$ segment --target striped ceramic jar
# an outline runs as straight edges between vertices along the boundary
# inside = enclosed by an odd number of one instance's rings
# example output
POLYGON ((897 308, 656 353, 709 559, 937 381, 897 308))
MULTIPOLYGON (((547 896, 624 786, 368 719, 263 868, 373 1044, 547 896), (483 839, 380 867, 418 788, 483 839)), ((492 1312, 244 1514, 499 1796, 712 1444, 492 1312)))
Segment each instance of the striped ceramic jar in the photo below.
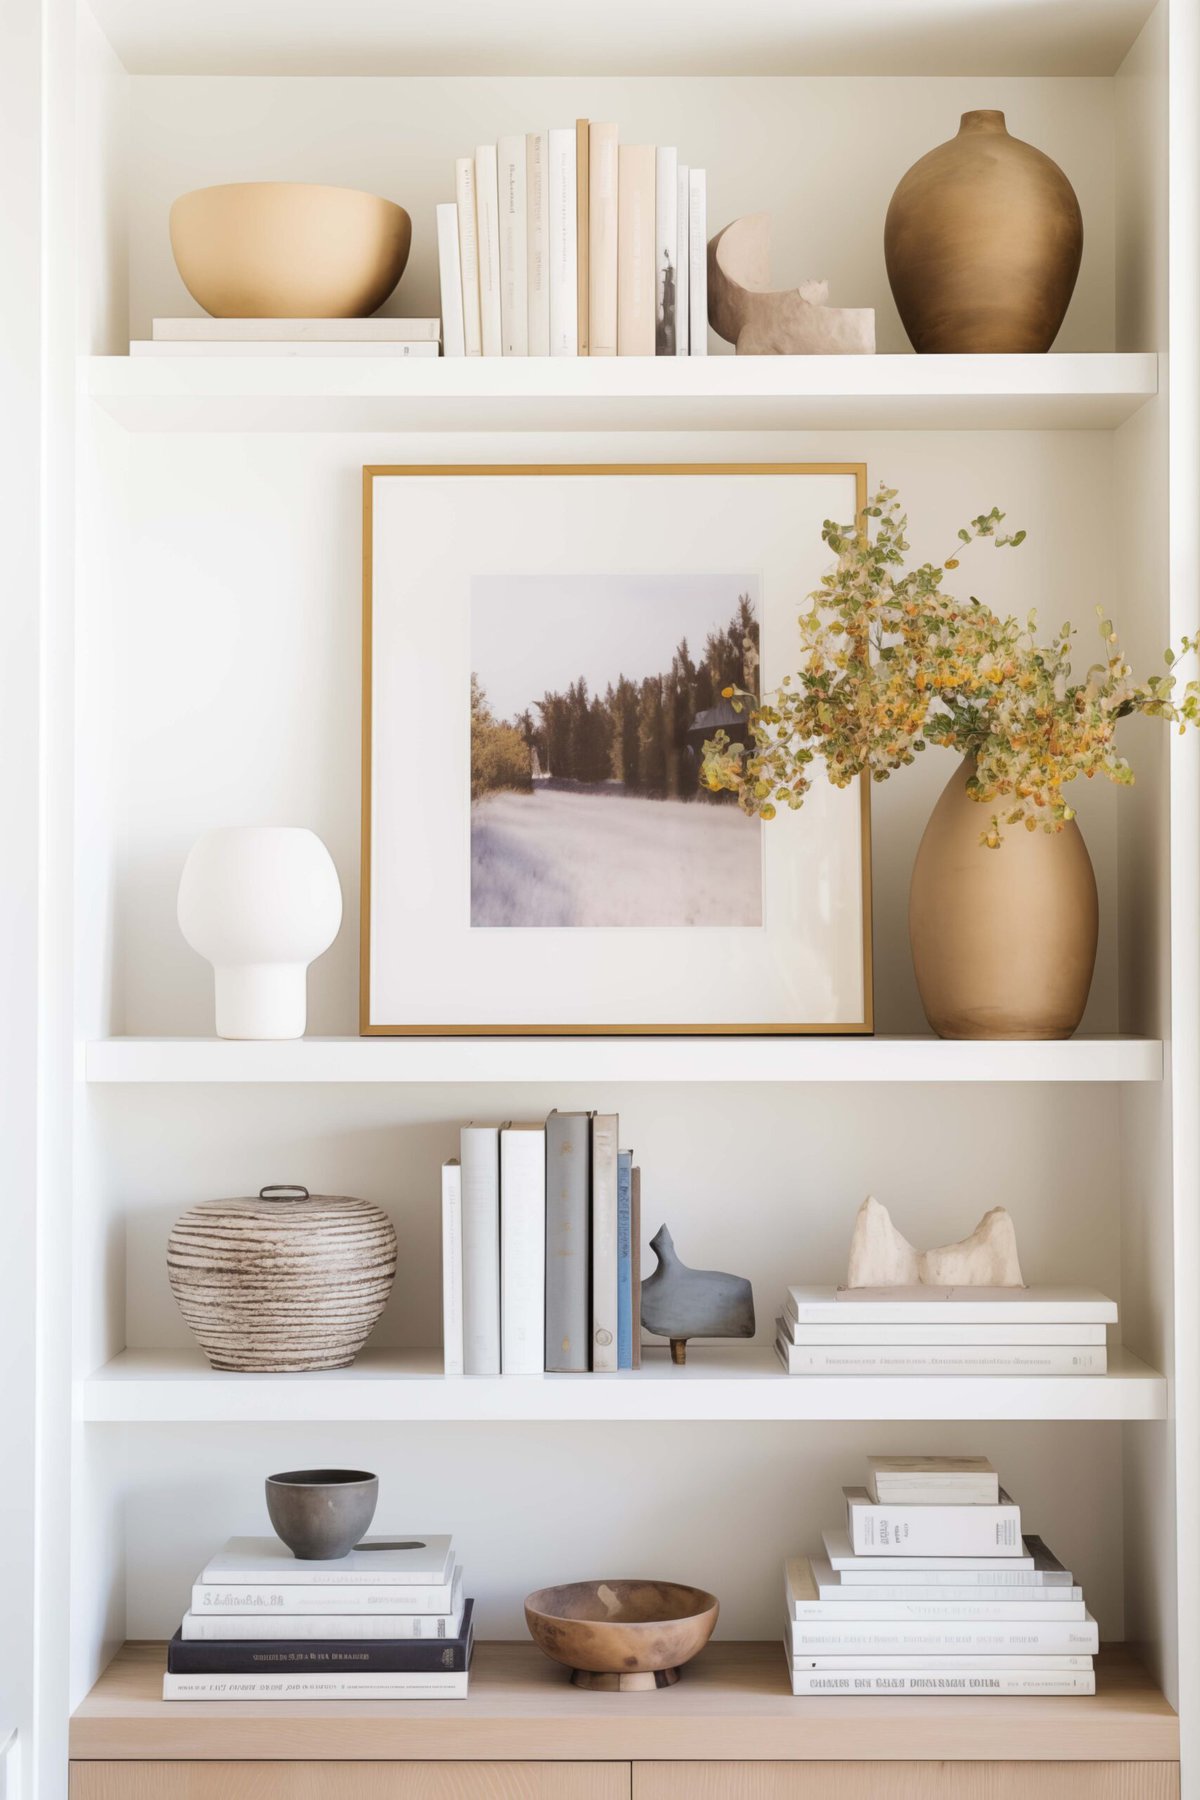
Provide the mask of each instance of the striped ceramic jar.
POLYGON ((269 1373, 331 1370, 351 1365, 381 1313, 395 1277, 397 1238, 387 1214, 370 1202, 354 1197, 311 1195, 303 1187, 267 1187, 256 1197, 201 1202, 182 1215, 171 1229, 167 1257, 169 1281, 180 1310, 214 1368, 227 1371, 269 1373))

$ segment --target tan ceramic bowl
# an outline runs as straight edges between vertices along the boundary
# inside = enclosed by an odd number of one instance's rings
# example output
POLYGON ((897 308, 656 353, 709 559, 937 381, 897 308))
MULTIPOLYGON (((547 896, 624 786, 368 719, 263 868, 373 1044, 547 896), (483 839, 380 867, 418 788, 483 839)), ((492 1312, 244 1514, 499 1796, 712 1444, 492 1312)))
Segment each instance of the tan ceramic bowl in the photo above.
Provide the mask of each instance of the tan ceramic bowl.
POLYGON ((645 1580, 610 1580, 572 1583, 543 1589, 526 1597, 525 1618, 533 1640, 547 1656, 572 1668, 574 1684, 587 1688, 624 1691, 668 1686, 678 1680, 680 1668, 707 1644, 718 1618, 718 1602, 712 1594, 692 1586, 645 1580))
POLYGON ((405 210, 391 201, 352 189, 289 183, 243 183, 199 189, 179 197, 170 210, 170 239, 177 268, 190 293, 209 314, 218 317, 336 318, 370 316, 385 302, 404 272, 411 244, 411 219, 405 210))

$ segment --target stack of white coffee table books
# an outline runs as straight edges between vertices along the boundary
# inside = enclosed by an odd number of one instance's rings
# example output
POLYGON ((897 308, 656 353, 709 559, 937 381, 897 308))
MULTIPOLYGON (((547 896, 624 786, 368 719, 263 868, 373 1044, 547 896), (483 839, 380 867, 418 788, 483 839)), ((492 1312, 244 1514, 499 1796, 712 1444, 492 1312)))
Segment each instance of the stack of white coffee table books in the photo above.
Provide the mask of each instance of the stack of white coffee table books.
POLYGON ((1020 1508, 999 1484, 996 1472, 984 1457, 871 1457, 865 1486, 845 1489, 846 1523, 822 1532, 822 1549, 790 1559, 785 1570, 786 1615, 784 1641, 794 1694, 1093 1695, 1099 1630, 1071 1573, 1038 1536, 1022 1534, 1020 1508))
POLYGON ((368 1536, 344 1557, 320 1561, 300 1561, 276 1538, 232 1538, 204 1567, 193 1586, 190 1606, 168 1647, 163 1696, 167 1700, 465 1699, 473 1646, 473 1600, 464 1596, 463 1575, 449 1536, 403 1534, 397 1537, 368 1536))
POLYGON ((1107 1372, 1106 1327, 1117 1322, 1117 1304, 1102 1293, 1074 1287, 985 1288, 896 1287, 875 1289, 796 1285, 788 1290, 781 1316, 776 1320, 776 1350, 787 1373, 797 1375, 1101 1375, 1107 1372))

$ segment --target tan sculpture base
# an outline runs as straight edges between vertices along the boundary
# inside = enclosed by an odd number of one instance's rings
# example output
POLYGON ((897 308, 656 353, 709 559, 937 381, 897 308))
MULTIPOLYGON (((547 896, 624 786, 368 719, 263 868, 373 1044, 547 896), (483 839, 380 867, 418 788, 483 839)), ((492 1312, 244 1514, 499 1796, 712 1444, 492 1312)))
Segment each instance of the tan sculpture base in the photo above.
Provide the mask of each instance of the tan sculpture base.
POLYGON ((873 354, 875 347, 875 310, 828 307, 828 283, 812 279, 791 290, 771 290, 769 253, 770 215, 760 212, 734 221, 708 242, 709 323, 719 335, 736 346, 737 354, 873 354))
POLYGON ((571 1680, 573 1685, 586 1690, 608 1692, 635 1692, 650 1691, 676 1684, 680 1678, 680 1670, 675 1667, 661 1670, 630 1673, 601 1673, 578 1669, 572 1671, 571 1680))

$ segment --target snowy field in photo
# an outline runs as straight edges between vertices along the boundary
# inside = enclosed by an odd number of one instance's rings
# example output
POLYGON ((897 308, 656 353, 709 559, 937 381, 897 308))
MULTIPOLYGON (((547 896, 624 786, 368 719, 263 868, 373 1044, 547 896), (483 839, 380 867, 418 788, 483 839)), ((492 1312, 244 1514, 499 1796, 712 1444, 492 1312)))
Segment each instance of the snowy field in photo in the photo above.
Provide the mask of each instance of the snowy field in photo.
POLYGON ((619 782, 570 791, 537 783, 532 793, 501 792, 473 804, 471 822, 471 925, 484 927, 757 926, 762 924, 761 826, 732 806, 624 795, 619 782))

